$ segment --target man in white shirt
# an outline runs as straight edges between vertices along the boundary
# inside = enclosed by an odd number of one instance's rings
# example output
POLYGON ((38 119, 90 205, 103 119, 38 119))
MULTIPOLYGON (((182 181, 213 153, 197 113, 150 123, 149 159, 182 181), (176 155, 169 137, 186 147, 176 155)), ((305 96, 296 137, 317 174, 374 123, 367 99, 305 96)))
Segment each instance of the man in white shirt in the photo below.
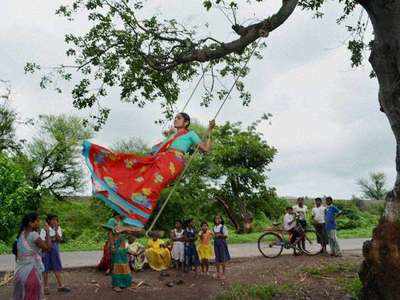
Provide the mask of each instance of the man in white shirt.
POLYGON ((308 210, 306 205, 304 203, 304 199, 303 197, 299 197, 297 200, 297 205, 293 206, 293 210, 299 220, 299 223, 305 231, 307 224, 306 218, 307 212, 308 210))
POLYGON ((320 198, 316 198, 315 201, 315 206, 312 210, 312 218, 314 227, 317 234, 317 239, 318 243, 322 245, 321 253, 326 253, 327 237, 325 226, 325 212, 326 208, 322 204, 322 199, 320 198))

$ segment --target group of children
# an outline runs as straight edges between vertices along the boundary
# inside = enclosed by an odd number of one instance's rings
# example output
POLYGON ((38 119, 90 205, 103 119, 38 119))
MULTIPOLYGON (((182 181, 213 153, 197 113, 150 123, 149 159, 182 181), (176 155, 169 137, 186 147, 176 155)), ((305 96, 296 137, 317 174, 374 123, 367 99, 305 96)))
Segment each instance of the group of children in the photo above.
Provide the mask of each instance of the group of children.
POLYGON ((221 216, 216 216, 214 220, 214 227, 210 230, 207 222, 202 222, 200 230, 196 230, 196 224, 192 218, 184 222, 180 221, 176 221, 175 227, 170 233, 170 241, 161 241, 159 232, 155 231, 149 234, 150 238, 147 243, 146 247, 139 243, 133 235, 126 235, 120 228, 122 218, 118 215, 114 215, 103 227, 108 230, 108 239, 103 249, 103 257, 98 265, 99 269, 111 274, 113 288, 116 292, 120 292, 124 288, 130 287, 132 283, 132 271, 139 271, 147 263, 152 270, 159 271, 161 276, 166 275, 165 271, 173 265, 178 271, 187 272, 194 271, 197 276, 198 268, 201 267, 201 274, 205 275, 209 275, 209 262, 214 259, 217 271, 214 278, 221 279, 225 278, 225 263, 230 260, 230 255, 227 243, 228 231, 221 216))
POLYGON ((177 269, 186 272, 193 270, 197 275, 199 265, 201 268, 201 274, 208 275, 209 273, 209 261, 214 258, 217 270, 216 278, 221 279, 225 279, 225 263, 231 259, 226 240, 228 237, 228 231, 221 216, 216 216, 214 219, 214 227, 210 230, 207 222, 203 221, 199 232, 195 229, 195 224, 193 218, 186 221, 184 227, 181 221, 177 221, 173 230, 171 231, 170 238, 172 242, 172 247, 171 251, 173 263, 177 269), (214 239, 213 246, 211 244, 211 239, 214 239))
MULTIPOLYGON (((325 197, 326 206, 324 206, 321 198, 315 198, 315 206, 311 212, 311 222, 313 225, 317 234, 317 242, 322 246, 321 253, 327 253, 327 245, 329 245, 331 250, 331 256, 342 256, 337 238, 337 230, 336 217, 343 213, 333 204, 333 197, 325 197)), ((304 198, 301 197, 297 199, 297 205, 287 207, 285 216, 284 217, 284 228, 290 235, 290 242, 294 244, 299 235, 297 223, 305 230, 307 226, 308 209, 304 202, 304 198)))

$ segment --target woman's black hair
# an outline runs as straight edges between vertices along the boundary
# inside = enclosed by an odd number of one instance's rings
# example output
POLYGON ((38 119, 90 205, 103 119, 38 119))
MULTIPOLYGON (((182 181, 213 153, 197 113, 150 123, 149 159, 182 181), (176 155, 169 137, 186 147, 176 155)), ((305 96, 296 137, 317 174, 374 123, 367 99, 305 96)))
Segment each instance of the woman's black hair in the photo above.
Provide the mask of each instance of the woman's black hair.
POLYGON ((25 230, 29 225, 29 223, 31 223, 35 221, 39 218, 39 214, 35 212, 31 212, 23 216, 21 223, 18 234, 15 241, 14 241, 12 249, 12 253, 16 256, 17 256, 17 241, 23 230, 25 230))
POLYGON ((221 221, 220 225, 221 224, 224 225, 224 220, 222 216, 220 215, 216 215, 214 218, 214 225, 218 225, 216 223, 216 218, 219 217, 220 217, 221 221))
POLYGON ((190 125, 191 119, 190 121, 190 116, 187 114, 183 112, 180 112, 179 115, 181 115, 185 121, 185 122, 189 122, 188 123, 186 126, 187 129, 190 125))
POLYGON ((49 224, 51 221, 51 220, 59 218, 58 217, 58 216, 54 214, 48 214, 46 218, 46 222, 49 224))

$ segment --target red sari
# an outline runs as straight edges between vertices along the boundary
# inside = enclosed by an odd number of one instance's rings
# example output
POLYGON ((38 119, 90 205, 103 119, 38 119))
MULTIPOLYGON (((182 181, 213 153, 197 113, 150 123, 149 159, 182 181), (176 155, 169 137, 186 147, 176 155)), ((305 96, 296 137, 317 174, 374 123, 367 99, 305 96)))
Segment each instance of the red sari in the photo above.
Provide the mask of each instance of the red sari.
POLYGON ((111 268, 111 246, 109 241, 108 239, 103 247, 103 256, 100 261, 97 267, 100 271, 109 271, 111 268))
POLYGON ((115 211, 125 217, 123 221, 125 224, 140 228, 144 227, 156 205, 161 192, 166 187, 178 177, 183 170, 185 163, 184 156, 181 152, 171 149, 170 146, 178 137, 187 133, 189 131, 183 130, 174 135, 173 137, 162 144, 157 146, 159 150, 154 154, 144 156, 133 153, 115 153, 98 145, 85 141, 84 144, 83 154, 87 165, 91 174, 94 188, 93 192, 94 196, 101 200, 115 211))

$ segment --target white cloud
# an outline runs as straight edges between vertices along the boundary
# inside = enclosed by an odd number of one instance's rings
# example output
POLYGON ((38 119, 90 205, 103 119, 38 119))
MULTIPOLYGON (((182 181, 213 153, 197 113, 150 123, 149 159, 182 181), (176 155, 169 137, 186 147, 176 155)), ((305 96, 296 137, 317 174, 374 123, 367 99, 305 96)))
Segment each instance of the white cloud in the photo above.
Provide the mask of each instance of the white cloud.
MULTIPOLYGON (((373 171, 385 171, 392 183, 394 179, 394 141, 386 117, 379 112, 376 81, 368 79, 369 66, 355 70, 350 69, 349 56, 343 44, 348 35, 343 26, 337 26, 335 21, 339 11, 337 4, 332 2, 326 10, 327 14, 322 20, 313 20, 309 14, 299 10, 280 28, 272 33, 266 41, 268 46, 261 61, 251 61, 252 72, 245 81, 254 95, 250 108, 242 108, 235 91, 217 121, 241 121, 248 124, 265 112, 273 112, 272 126, 265 126, 261 128, 270 144, 276 147, 279 152, 272 166, 271 181, 282 195, 311 195, 330 194, 334 196, 347 198, 358 191, 355 180, 373 171)), ((54 15, 55 8, 67 1, 39 0, 26 1, 18 0, 3 0, 0 12, 0 66, 0 78, 10 79, 13 87, 13 104, 24 118, 33 117, 45 113, 65 113, 84 114, 73 109, 70 96, 42 90, 38 87, 37 81, 23 74, 23 67, 26 61, 38 61, 48 66, 64 61, 64 33, 84 30, 87 21, 81 15, 76 22, 70 23, 54 15)), ((109 145, 119 138, 138 136, 150 142, 157 139, 160 128, 153 123, 161 114, 157 104, 148 105, 143 111, 132 105, 120 103, 117 94, 113 93, 105 103, 112 108, 109 122, 95 139, 98 143, 109 145)), ((229 23, 218 10, 206 14, 200 1, 154 0, 148 2, 151 6, 144 14, 156 12, 168 18, 174 17, 187 23, 202 25, 210 22, 209 32, 223 40, 233 38, 229 23)), ((205 124, 214 114, 220 103, 213 103, 209 108, 199 107, 199 92, 188 107, 188 113, 205 124)), ((253 9, 242 10, 240 20, 262 16, 259 12, 274 13, 276 5, 265 1, 253 9)), ((182 87, 181 104, 185 101, 194 85, 190 83, 182 87)), ((18 133, 23 137, 32 136, 36 128, 21 128, 18 133)))

